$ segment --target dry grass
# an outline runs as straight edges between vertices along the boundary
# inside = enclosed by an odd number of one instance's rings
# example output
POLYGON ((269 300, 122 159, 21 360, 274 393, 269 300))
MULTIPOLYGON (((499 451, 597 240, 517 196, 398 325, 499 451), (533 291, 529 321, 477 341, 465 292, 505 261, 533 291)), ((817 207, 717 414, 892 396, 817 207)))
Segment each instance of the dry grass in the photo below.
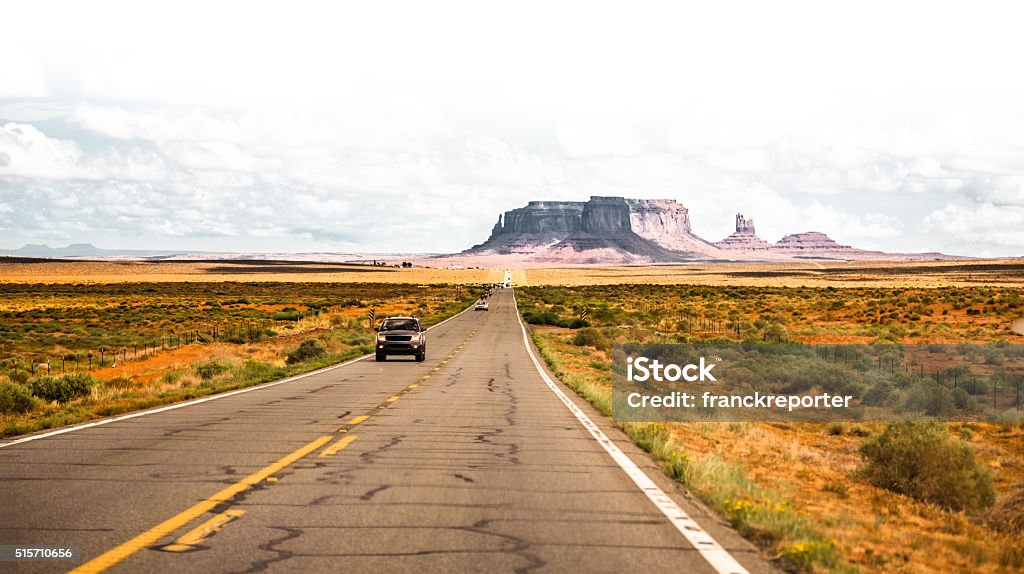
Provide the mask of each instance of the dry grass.
POLYGON ((372 352, 372 334, 367 314, 372 308, 380 318, 390 315, 416 315, 429 325, 462 310, 474 300, 476 289, 440 285, 347 283, 343 284, 265 282, 259 283, 192 282, 187 285, 169 281, 79 285, 41 283, 0 285, 0 381, 27 389, 32 380, 47 374, 86 372, 97 381, 90 395, 63 403, 36 400, 27 412, 7 407, 0 414, 0 436, 8 436, 135 410, 264 382, 335 363, 360 354, 372 352), (315 337, 327 354, 300 364, 286 365, 286 356, 304 341, 315 337), (203 334, 202 338, 190 344, 177 337, 173 347, 164 335, 170 332, 203 334), (212 365, 218 373, 204 377, 201 365, 212 365), (222 325, 219 338, 212 337, 212 324, 222 325), (288 308, 287 318, 275 317, 288 308), (99 349, 106 349, 102 366, 99 349))
MULTIPOLYGON (((1024 567, 1024 536, 1005 526, 1018 524, 1021 486, 1024 482, 1024 430, 1020 426, 971 423, 964 432, 954 424, 951 430, 969 438, 981 460, 993 471, 1000 496, 991 516, 972 516, 946 511, 866 484, 856 473, 861 461, 857 449, 866 434, 880 431, 881 425, 768 424, 764 423, 722 424, 699 423, 668 425, 666 453, 678 457, 677 471, 689 466, 716 480, 692 483, 732 521, 753 507, 769 525, 775 520, 781 529, 798 525, 801 535, 779 534, 761 541, 771 556, 798 556, 820 540, 822 558, 809 568, 845 572, 846 565, 827 566, 832 543, 845 561, 865 572, 1014 572, 1024 567), (714 492, 748 493, 748 498, 715 501, 714 492), (762 502, 766 496, 775 501, 770 507, 762 502)), ((1021 262, 1008 260, 960 263, 771 263, 515 270, 512 278, 517 284, 552 285, 677 284, 777 287, 997 287, 1011 291, 1024 286, 1021 262)), ((115 283, 146 281, 292 281, 327 282, 476 283, 502 280, 501 270, 437 270, 433 269, 349 271, 323 268, 324 264, 305 264, 296 272, 225 273, 221 263, 127 263, 48 262, 29 264, 0 263, 0 282, 115 283)), ((115 403, 127 394, 170 397, 185 396, 203 386, 193 370, 196 361, 215 359, 236 367, 250 359, 274 366, 282 364, 283 351, 326 327, 312 320, 295 328, 302 333, 246 345, 207 345, 164 352, 153 358, 97 373, 107 381, 83 402, 90 404, 115 403)), ((847 342, 878 337, 860 316, 868 294, 848 290, 858 303, 839 310, 816 309, 814 296, 803 305, 785 293, 760 294, 801 313, 787 316, 796 337, 815 342, 847 342)), ((905 342, 942 338, 984 340, 1011 337, 1009 315, 968 316, 965 310, 938 301, 931 313, 916 321, 900 316, 876 328, 906 327, 905 342), (933 331, 912 332, 918 322, 933 325, 933 331)), ((596 404, 606 400, 610 390, 609 357, 603 352, 570 344, 572 331, 544 327, 542 352, 558 365, 556 371, 596 404)), ((737 302, 710 300, 710 292, 693 301, 679 302, 695 305, 702 314, 737 302)), ((661 337, 658 326, 643 327, 644 336, 661 337)), ((68 302, 34 302, 58 311, 68 302)), ((608 303, 631 303, 629 292, 608 303)), ((351 309, 346 321, 365 311, 351 309)), ((52 424, 65 424, 69 420, 55 416, 52 424)))
MULTIPOLYGON (((837 542, 847 559, 865 572, 1010 572, 999 564, 998 554, 1003 548, 1024 543, 1020 537, 988 528, 981 519, 943 510, 866 484, 856 476, 861 460, 856 451, 863 439, 849 434, 833 435, 821 424, 772 425, 748 422, 751 431, 736 433, 726 424, 702 424, 671 424, 673 436, 688 452, 703 455, 713 454, 741 464, 751 479, 789 500, 837 542)), ((993 469, 1001 459, 1024 462, 1024 449, 1019 443, 1013 452, 1003 451, 997 456, 982 453, 981 458, 993 469)), ((1004 431, 999 425, 977 425, 976 444, 987 444, 993 435, 1004 431)), ((998 474, 1006 494, 1010 485, 1024 478, 1018 470, 998 474)), ((881 430, 880 425, 861 425, 873 430, 881 430)))
MULTIPOLYGON (((868 573, 1018 572, 1024 570, 1024 502, 1024 426, 981 423, 950 424, 950 432, 970 441, 980 461, 992 471, 998 496, 995 508, 974 514, 956 513, 872 486, 858 473, 863 461, 858 449, 870 434, 883 431, 884 424, 716 423, 674 423, 666 425, 623 425, 640 444, 662 431, 666 438, 649 449, 670 476, 677 477, 739 529, 761 545, 767 556, 786 559, 791 567, 812 571, 847 572, 851 566, 868 573)), ((900 276, 873 280, 825 281, 825 287, 780 287, 792 278, 774 278, 770 286, 714 285, 719 275, 686 280, 670 274, 643 277, 637 270, 665 272, 662 268, 609 269, 609 276, 586 275, 578 270, 529 270, 526 277, 550 281, 556 278, 597 285, 521 289, 517 294, 523 311, 555 313, 559 318, 572 317, 583 307, 590 309, 589 319, 611 342, 670 342, 727 336, 737 338, 757 330, 757 320, 782 323, 794 339, 814 343, 869 342, 893 337, 906 343, 1021 341, 1010 326, 1022 314, 1020 276, 1013 265, 998 265, 984 272, 985 287, 965 281, 982 277, 980 270, 940 269, 925 264, 927 271, 911 271, 914 287, 891 288, 904 282, 900 276), (703 331, 699 326, 716 317, 720 328, 703 331), (710 285, 674 286, 675 281, 710 285), (624 277, 622 286, 606 284, 624 277)), ((574 344, 575 330, 537 325, 533 331, 543 354, 563 380, 606 412, 610 408, 611 362, 608 351, 574 344)))
POLYGON ((515 272, 513 277, 518 285, 550 285, 673 284, 773 287, 892 287, 979 286, 1024 287, 1024 259, 998 259, 949 262, 804 262, 716 263, 603 267, 599 266, 529 269, 515 272))
MULTIPOLYGON (((665 470, 678 475, 705 500, 735 523, 737 513, 754 506, 764 514, 776 513, 778 533, 755 532, 768 556, 780 556, 794 548, 807 548, 807 544, 792 540, 786 532, 794 522, 804 523, 805 535, 832 543, 847 563, 866 573, 1019 572, 1018 549, 1024 548, 1024 533, 1003 526, 1021 518, 1016 512, 1024 479, 1024 426, 971 423, 969 437, 980 459, 993 471, 1000 496, 996 508, 985 514, 972 516, 939 508, 867 484, 857 474, 862 462, 857 450, 867 435, 882 431, 883 424, 852 424, 836 425, 801 423, 674 423, 667 425, 669 436, 667 443, 688 470, 665 470), (693 476, 707 475, 708 480, 694 480, 693 476), (722 467, 739 469, 723 473, 722 467), (767 496, 774 504, 763 504, 767 496)), ((600 406, 609 400, 611 380, 609 354, 593 349, 570 344, 571 336, 557 329, 540 329, 536 339, 557 373, 581 394, 600 406)), ((815 571, 846 572, 848 567, 841 564, 831 567, 816 563, 815 571)), ((960 425, 951 425, 951 432, 960 433, 960 425)))
POLYGON ((136 282, 217 282, 229 281, 264 282, 338 282, 437 284, 441 283, 468 284, 502 281, 504 270, 488 269, 439 269, 418 267, 409 269, 351 264, 305 262, 219 261, 190 262, 170 261, 86 261, 44 260, 20 261, 0 258, 0 282, 19 283, 113 283, 136 282))
MULTIPOLYGON (((1020 258, 947 262, 809 262, 705 263, 662 265, 557 267, 513 270, 513 282, 518 285, 594 285, 626 283, 816 287, 827 286, 864 287, 999 286, 1024 288, 1024 262, 1020 258)), ((503 269, 443 269, 424 267, 408 269, 332 263, 301 262, 217 261, 192 262, 174 261, 57 261, 37 260, 26 262, 0 258, 0 282, 107 283, 163 281, 277 281, 405 283, 473 283, 496 282, 503 279, 503 269)))

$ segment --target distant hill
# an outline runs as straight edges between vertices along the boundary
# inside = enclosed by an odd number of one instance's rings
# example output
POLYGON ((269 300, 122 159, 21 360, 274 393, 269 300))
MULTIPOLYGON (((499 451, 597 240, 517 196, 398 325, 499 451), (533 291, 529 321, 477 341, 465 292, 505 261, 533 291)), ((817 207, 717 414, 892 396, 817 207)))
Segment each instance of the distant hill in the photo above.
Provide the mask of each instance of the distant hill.
POLYGON ((25 259, 87 259, 110 260, 191 261, 220 261, 225 260, 248 261, 290 261, 372 263, 380 261, 392 264, 408 260, 439 256, 435 253, 366 253, 344 252, 282 252, 278 253, 258 252, 241 253, 237 252, 214 252, 206 251, 107 249, 96 247, 90 243, 81 243, 60 247, 51 247, 39 244, 29 244, 17 249, 0 249, 0 257, 7 257, 25 259))
POLYGON ((23 257, 60 258, 73 257, 144 257, 165 256, 186 253, 181 251, 155 250, 105 249, 96 247, 90 243, 71 244, 66 247, 51 247, 41 244, 29 244, 17 249, 0 249, 0 256, 23 257))
POLYGON ((772 261, 806 259, 833 260, 895 260, 912 261, 964 259, 939 253, 888 253, 861 249, 839 244, 822 232, 792 233, 773 245, 757 237, 752 220, 736 214, 736 233, 714 244, 692 233, 688 208, 670 199, 640 199, 594 196, 585 202, 557 201, 534 201, 500 215, 487 240, 459 254, 438 258, 449 264, 495 266, 506 264, 617 264, 664 263, 688 261, 759 260, 772 261))

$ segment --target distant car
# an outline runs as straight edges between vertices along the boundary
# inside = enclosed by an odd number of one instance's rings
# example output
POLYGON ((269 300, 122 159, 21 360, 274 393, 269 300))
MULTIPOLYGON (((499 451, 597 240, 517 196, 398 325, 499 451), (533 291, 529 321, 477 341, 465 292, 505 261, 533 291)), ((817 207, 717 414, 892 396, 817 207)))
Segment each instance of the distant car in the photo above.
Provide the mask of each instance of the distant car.
POLYGON ((377 333, 376 337, 375 356, 375 361, 385 361, 388 355, 413 355, 418 363, 426 359, 426 334, 418 319, 414 317, 389 317, 382 320, 380 325, 374 329, 377 333))
POLYGON ((489 305, 487 301, 481 300, 482 301, 478 301, 475 307, 476 312, 477 311, 488 311, 489 309, 489 305))

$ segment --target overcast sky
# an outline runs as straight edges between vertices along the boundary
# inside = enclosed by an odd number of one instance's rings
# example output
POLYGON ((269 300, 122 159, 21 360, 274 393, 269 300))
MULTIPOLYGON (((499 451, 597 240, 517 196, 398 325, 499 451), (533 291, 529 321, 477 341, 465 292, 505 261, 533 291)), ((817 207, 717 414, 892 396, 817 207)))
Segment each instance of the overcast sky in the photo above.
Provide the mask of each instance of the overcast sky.
POLYGON ((90 241, 100 247, 228 251, 457 251, 484 240, 499 213, 537 199, 584 200, 591 195, 676 199, 689 207, 695 233, 714 242, 730 233, 737 210, 756 220, 759 236, 771 241, 793 232, 816 230, 858 247, 896 251, 934 250, 967 255, 1024 255, 1024 35, 1014 3, 858 2, 704 2, 700 3, 428 2, 279 3, 262 6, 209 2, 21 2, 6 4, 0 30, 0 248, 90 241))

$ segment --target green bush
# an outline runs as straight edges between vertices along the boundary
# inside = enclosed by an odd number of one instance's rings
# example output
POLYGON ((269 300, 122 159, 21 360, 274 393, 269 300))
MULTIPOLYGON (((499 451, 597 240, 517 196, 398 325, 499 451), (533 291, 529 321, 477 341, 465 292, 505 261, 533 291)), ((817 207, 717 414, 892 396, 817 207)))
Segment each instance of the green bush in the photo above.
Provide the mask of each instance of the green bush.
POLYGON ((356 333, 352 332, 345 335, 342 340, 346 345, 355 346, 369 345, 373 343, 373 338, 369 335, 361 333, 356 333))
POLYGON ((883 433, 868 440, 862 445, 860 451, 866 462, 862 470, 865 477, 871 484, 949 509, 958 510, 979 510, 992 506, 995 501, 995 492, 990 471, 978 461, 970 445, 949 435, 945 426, 938 423, 899 423, 889 425, 883 433))
POLYGON ((210 380, 217 376, 226 372, 230 369, 230 365, 222 361, 215 359, 211 359, 198 364, 195 368, 197 376, 204 381, 210 380))
POLYGON ((847 431, 847 427, 846 423, 840 422, 833 422, 828 425, 827 429, 829 434, 835 436, 839 436, 844 435, 847 431))
POLYGON ((955 405, 951 391, 935 382, 927 381, 917 381, 910 389, 904 402, 904 408, 908 411, 922 412, 927 415, 939 417, 948 415, 955 405))
POLYGON ((611 347, 608 340, 601 332, 593 328, 587 327, 579 330, 573 340, 573 344, 577 346, 589 346, 599 350, 607 350, 611 347))
POLYGON ((302 342, 297 349, 287 355, 286 364, 293 364, 303 362, 326 354, 326 350, 319 342, 314 339, 307 339, 302 342))
POLYGON ((60 377, 44 376, 34 380, 30 384, 30 389, 32 394, 46 401, 55 401, 63 403, 88 395, 96 380, 91 376, 84 373, 75 373, 60 377))
POLYGON ((248 359, 243 362, 240 372, 243 380, 250 383, 266 381, 283 375, 282 370, 284 370, 270 364, 256 360, 248 359))
POLYGON ((527 312, 523 314, 523 318, 528 324, 551 325, 555 325, 557 326, 560 320, 557 314, 549 311, 540 313, 534 312, 527 312))
POLYGON ((8 377, 14 382, 22 385, 26 384, 30 377, 30 373, 28 371, 20 369, 16 369, 8 372, 8 377))
POLYGON ((20 385, 6 382, 0 382, 0 413, 7 414, 28 412, 33 406, 35 402, 27 389, 20 385))
POLYGON ((523 314, 523 320, 530 324, 541 325, 548 325, 565 328, 577 329, 591 326, 589 322, 580 318, 570 319, 562 319, 557 313, 550 311, 540 312, 528 311, 523 314))
POLYGON ((243 362, 242 367, 243 374, 248 375, 263 375, 272 372, 274 369, 273 365, 253 359, 248 359, 243 362))

